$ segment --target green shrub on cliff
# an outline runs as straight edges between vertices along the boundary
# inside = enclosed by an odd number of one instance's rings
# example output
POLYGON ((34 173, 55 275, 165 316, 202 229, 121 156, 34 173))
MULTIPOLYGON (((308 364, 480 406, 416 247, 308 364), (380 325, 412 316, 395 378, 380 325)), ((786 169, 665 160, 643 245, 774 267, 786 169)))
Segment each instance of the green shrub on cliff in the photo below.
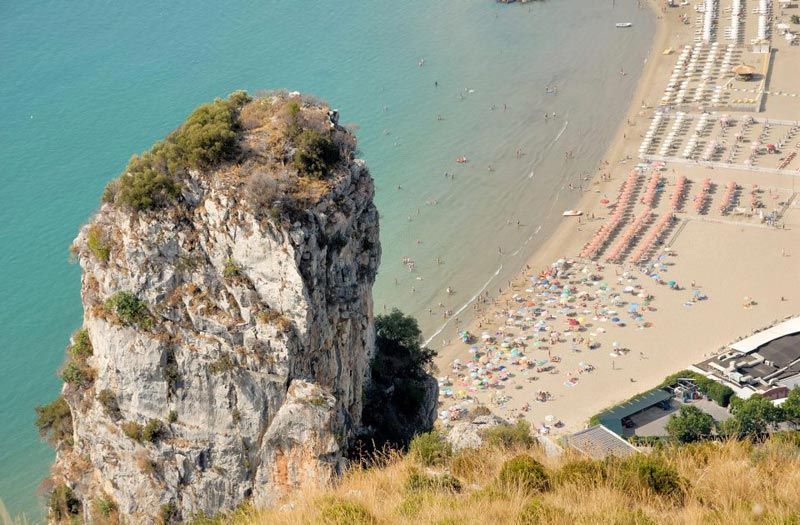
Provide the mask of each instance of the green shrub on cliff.
POLYGON ((110 245, 106 239, 102 228, 98 225, 93 225, 88 230, 86 238, 87 246, 92 254, 98 259, 105 262, 109 261, 110 253, 110 245))
POLYGON ((49 495, 48 500, 48 507, 51 513, 52 518, 56 523, 71 522, 75 516, 79 516, 81 509, 81 502, 75 496, 72 490, 66 484, 62 483, 55 486, 49 495))
POLYGON ((93 354, 93 350, 88 332, 85 328, 81 328, 73 334, 73 342, 68 351, 75 357, 85 359, 93 354))
POLYGON ((72 417, 70 408, 63 396, 64 395, 60 395, 50 403, 35 408, 36 416, 35 424, 38 430, 40 436, 54 447, 63 442, 71 445, 72 437, 72 417))
POLYGON ((103 389, 98 394, 97 398, 99 402, 108 416, 115 420, 119 419, 121 416, 120 410, 116 396, 112 390, 108 389, 103 389))
POLYGON ((112 202, 133 210, 142 211, 165 206, 174 201, 180 193, 179 179, 185 170, 192 168, 199 169, 208 168, 233 157, 237 150, 236 117, 238 109, 250 99, 244 92, 235 92, 226 100, 218 99, 211 103, 201 105, 190 114, 185 122, 162 141, 157 143, 147 152, 131 158, 122 176, 108 185, 103 195, 104 202, 112 202))
POLYGON ((152 321, 146 303, 135 296, 133 293, 125 291, 118 291, 105 301, 105 307, 116 315, 122 323, 127 326, 137 326, 148 330, 152 325, 152 321))
POLYGON ((94 377, 93 371, 87 365, 74 361, 68 361, 63 368, 61 375, 62 380, 66 383, 74 385, 81 388, 85 388, 93 381, 94 377))
POLYGON ((333 165, 341 159, 339 149, 333 141, 329 134, 324 134, 310 128, 301 130, 295 139, 296 151, 293 158, 294 167, 303 175, 319 179, 325 177, 333 165))

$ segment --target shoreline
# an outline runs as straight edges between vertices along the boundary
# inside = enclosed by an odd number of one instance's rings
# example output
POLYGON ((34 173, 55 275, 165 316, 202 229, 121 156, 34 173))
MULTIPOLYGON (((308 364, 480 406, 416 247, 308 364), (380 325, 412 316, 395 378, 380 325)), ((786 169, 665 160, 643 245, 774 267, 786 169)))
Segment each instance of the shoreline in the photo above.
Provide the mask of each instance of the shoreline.
MULTIPOLYGON (((576 209, 584 211, 584 217, 588 217, 590 213, 597 213, 600 207, 592 189, 598 181, 598 177, 606 160, 619 157, 626 147, 625 130, 629 128, 628 119, 638 116, 642 106, 635 101, 642 100, 645 93, 651 88, 659 66, 655 50, 664 48, 670 36, 670 25, 659 10, 657 0, 647 0, 646 5, 656 19, 656 31, 651 41, 645 64, 633 95, 631 103, 616 128, 608 147, 587 182, 588 187, 575 203, 576 209)), ((466 327, 473 328, 476 320, 486 315, 487 311, 469 312, 468 310, 483 294, 502 269, 502 265, 473 296, 456 310, 453 315, 432 332, 431 336, 425 336, 425 345, 429 345, 437 337, 446 336, 452 344, 432 347, 438 351, 437 364, 450 362, 458 350, 453 348, 452 341, 460 328, 466 327), (456 324, 455 319, 466 311, 467 315, 465 321, 456 324)), ((575 227, 572 218, 562 218, 559 224, 541 244, 514 272, 511 282, 516 283, 523 279, 526 267, 537 268, 547 266, 574 246, 575 227)), ((488 293, 487 298, 494 304, 509 295, 509 290, 505 285, 500 293, 488 293)), ((613 183, 617 180, 612 178, 605 182, 613 183)), ((538 235, 538 229, 533 235, 538 235)))
MULTIPOLYGON (((439 412, 448 414, 453 406, 467 407, 480 402, 505 419, 525 418, 544 433, 562 434, 582 429, 591 415, 658 384, 665 376, 705 359, 743 335, 797 312, 789 295, 800 286, 800 278, 791 258, 791 247, 800 245, 800 223, 794 181, 755 170, 744 174, 739 166, 711 166, 673 161, 660 170, 662 184, 653 205, 636 199, 625 214, 632 220, 645 207, 655 216, 671 214, 667 199, 681 176, 689 179, 685 201, 662 242, 673 250, 659 258, 659 263, 645 274, 642 262, 607 262, 605 256, 587 260, 576 256, 611 213, 606 198, 613 202, 618 190, 639 160, 638 148, 658 107, 679 49, 698 41, 694 25, 682 23, 681 17, 694 17, 692 6, 682 6, 662 11, 657 0, 646 3, 658 20, 646 61, 630 104, 617 125, 614 137, 575 207, 584 213, 581 221, 566 217, 525 262, 501 292, 481 299, 479 311, 470 311, 469 320, 448 329, 449 345, 435 346, 440 378, 448 391, 439 412), (585 315, 576 331, 558 324, 568 309, 559 309, 554 298, 537 292, 536 275, 559 259, 576 260, 565 278, 579 290, 588 291, 576 271, 595 273, 623 296, 622 288, 635 287, 640 297, 648 296, 641 311, 646 320, 621 329, 596 311, 608 297, 588 303, 578 300, 570 315, 585 315), (764 212, 782 207, 780 229, 715 211, 726 183, 742 190, 736 202, 744 207, 747 192, 766 201, 764 212), (562 334, 553 342, 541 342, 544 334, 536 334, 530 307, 546 309, 547 329, 562 334), (702 179, 714 181, 705 211, 689 211, 692 195, 697 203, 702 179), (481 339, 475 344, 463 344, 455 332, 465 330, 481 339), (509 348, 522 348, 522 364, 509 357, 509 348), (565 424, 557 430, 542 422, 556 419, 565 424), (556 369, 544 374, 552 350, 556 369), (480 332, 503 341, 503 350, 493 338, 486 345, 480 332), (583 346, 585 337, 607 350, 583 346), (666 279, 680 283, 677 287, 665 286, 666 279), (653 281, 651 273, 665 275, 653 281), (535 353, 549 347, 546 355, 535 353), (588 363, 591 374, 583 374, 588 363), (572 336, 572 352, 567 341, 572 336)), ((759 115, 794 121, 800 110, 778 98, 772 104, 788 113, 759 115)), ((782 77, 776 77, 791 85, 793 73, 782 77)), ((636 177, 642 187, 651 174, 636 177)), ((617 229, 608 247, 622 234, 617 229)), ((731 110, 709 111, 717 116, 731 110)), ((741 120, 749 113, 735 113, 741 120)))

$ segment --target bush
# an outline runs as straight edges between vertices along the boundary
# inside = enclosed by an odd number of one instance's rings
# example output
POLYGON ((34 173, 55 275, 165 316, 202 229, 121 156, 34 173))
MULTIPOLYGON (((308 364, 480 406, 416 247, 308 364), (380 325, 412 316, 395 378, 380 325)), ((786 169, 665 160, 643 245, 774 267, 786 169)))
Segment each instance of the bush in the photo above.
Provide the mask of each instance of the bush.
POLYGON ((419 434, 413 438, 409 446, 409 453, 416 461, 425 466, 439 465, 445 462, 452 454, 452 449, 449 443, 436 431, 432 431, 427 433, 419 434))
POLYGON ((48 507, 55 522, 64 522, 70 520, 75 516, 79 516, 81 509, 81 502, 74 494, 71 488, 62 483, 55 486, 49 495, 48 500, 48 507))
POLYGON ((449 474, 433 475, 427 475, 414 469, 408 476, 405 483, 405 489, 409 492, 420 492, 424 491, 457 493, 462 490, 462 486, 459 480, 449 474))
POLYGON ((150 419, 147 424, 143 428, 141 434, 141 439, 142 441, 154 443, 164 437, 165 429, 162 421, 155 419, 150 419))
POLYGON ((224 354, 216 360, 208 365, 208 371, 213 374, 216 374, 228 372, 234 369, 235 365, 228 354, 224 354))
POLYGON ((133 293, 125 291, 118 291, 105 301, 105 308, 115 313, 124 326, 136 326, 144 329, 148 329, 152 327, 152 320, 149 311, 145 302, 136 297, 133 293))
POLYGON ((166 525, 180 521, 180 515, 177 507, 174 502, 170 502, 160 506, 159 521, 160 525, 166 525))
POLYGON ((241 275, 241 268, 233 259, 229 258, 225 261, 223 272, 223 277, 227 280, 232 280, 241 275))
POLYGON ((544 466, 529 455, 519 455, 506 461, 501 468, 497 480, 500 485, 506 489, 512 489, 519 488, 529 493, 541 492, 549 489, 550 485, 550 477, 544 466))
MULTIPOLYGON (((180 186, 176 180, 169 175, 148 167, 134 168, 130 166, 138 166, 141 161, 135 156, 131 161, 127 172, 114 182, 114 202, 136 211, 143 211, 165 206, 174 201, 180 193, 180 186)), ((113 191, 110 185, 106 191, 113 191)))
POLYGON ((798 15, 794 14, 796 15, 791 15, 790 20, 793 24, 800 24, 800 15, 798 15))
POLYGON ((203 104, 193 111, 182 126, 171 135, 171 139, 177 147, 182 160, 190 167, 196 168, 209 167, 232 156, 236 149, 236 135, 233 129, 235 116, 233 107, 229 102, 218 99, 212 103, 203 104))
POLYGON ((104 202, 114 202, 133 210, 142 211, 164 206, 174 201, 180 193, 179 175, 187 168, 207 168, 233 157, 237 150, 236 133, 236 113, 249 97, 243 92, 235 92, 226 100, 218 100, 200 106, 192 112, 181 126, 167 136, 164 141, 156 143, 148 152, 132 157, 123 175, 108 185, 103 196, 104 202))
POLYGON ((94 378, 93 371, 89 367, 70 360, 64 367, 61 374, 62 380, 66 383, 74 385, 80 388, 84 388, 90 385, 94 378))
POLYGON ((478 479, 489 466, 485 458, 484 453, 476 449, 466 448, 456 451, 450 461, 450 471, 455 476, 469 481, 478 479))
POLYGON ((671 437, 681 443, 689 443, 710 437, 712 431, 714 427, 714 421, 712 417, 695 406, 689 405, 682 405, 679 410, 679 414, 673 414, 668 421, 666 425, 666 430, 671 437))
POLYGON ((68 351, 76 358, 85 359, 93 355, 93 349, 88 332, 85 328, 81 328, 73 334, 73 342, 68 351))
POLYGON ((121 415, 120 410, 116 396, 112 390, 108 389, 103 389, 98 394, 97 398, 107 415, 114 420, 120 419, 121 415))
POLYGON ((107 495, 103 494, 104 495, 99 496, 94 500, 93 505, 96 513, 106 518, 110 517, 114 513, 116 512, 118 508, 115 502, 107 495))
POLYGON ((605 463, 601 461, 586 459, 578 459, 565 462, 558 471, 555 477, 558 483, 563 484, 571 483, 584 486, 596 486, 605 482, 608 476, 605 463))
POLYGON ((483 433, 484 440, 491 446, 507 449, 522 447, 526 448, 531 446, 537 441, 531 436, 530 429, 530 424, 524 420, 520 420, 514 425, 504 424, 488 428, 483 433))
POLYGON ((356 502, 332 498, 328 498, 320 503, 319 522, 325 525, 373 525, 378 523, 377 519, 370 513, 368 509, 361 504, 356 502))
POLYGON ((140 443, 149 442, 154 443, 163 438, 166 432, 163 422, 157 419, 150 419, 146 425, 142 425, 131 421, 127 421, 122 424, 121 428, 124 434, 131 439, 140 443))
POLYGON ((681 477, 677 471, 658 455, 635 454, 619 462, 618 469, 615 473, 615 483, 619 489, 631 492, 646 491, 659 496, 677 500, 682 499, 688 481, 681 477))
POLYGON ((293 159, 294 166, 300 174, 319 179, 324 178, 328 173, 331 167, 340 160, 339 150, 329 135, 323 134, 313 129, 305 128, 296 136, 296 150, 293 159))
POLYGON ((88 229, 86 238, 87 246, 92 254, 99 260, 106 262, 109 260, 110 254, 110 245, 105 238, 102 228, 98 225, 94 224, 88 229))
POLYGON ((176 410, 172 410, 168 413, 167 421, 171 424, 177 422, 178 418, 178 414, 176 410))
POLYGON ((129 438, 135 441, 140 442, 142 441, 143 426, 135 422, 130 421, 122 422, 121 428, 122 432, 129 438))
POLYGON ((72 440, 72 418, 70 408, 63 396, 64 395, 60 395, 50 403, 35 408, 36 416, 35 424, 41 437, 54 446, 64 443, 71 444, 72 440))

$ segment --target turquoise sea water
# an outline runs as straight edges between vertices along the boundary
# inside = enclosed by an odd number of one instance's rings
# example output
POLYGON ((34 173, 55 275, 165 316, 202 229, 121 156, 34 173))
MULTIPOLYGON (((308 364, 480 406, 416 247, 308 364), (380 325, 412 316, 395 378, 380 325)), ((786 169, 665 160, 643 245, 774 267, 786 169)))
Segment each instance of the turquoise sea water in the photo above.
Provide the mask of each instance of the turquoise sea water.
POLYGON ((419 316, 429 336, 443 323, 438 302, 455 311, 485 286, 494 287, 515 271, 578 196, 564 187, 598 163, 628 103, 655 27, 653 18, 628 0, 554 0, 529 6, 498 6, 491 0, 320 1, 64 2, 0 2, 0 292, 0 496, 12 514, 26 513, 34 522, 41 519, 36 489, 52 460, 52 451, 36 439, 32 407, 54 398, 60 386, 56 374, 70 332, 80 325, 79 268, 68 263, 68 244, 97 203, 104 184, 121 170, 131 154, 142 150, 171 130, 198 104, 240 88, 251 90, 282 88, 314 93, 340 109, 343 121, 358 123, 361 150, 377 181, 384 259, 376 289, 376 309, 395 304, 419 316), (418 270, 410 274, 400 260, 405 256, 415 259, 418 270), (634 30, 615 30, 616 21, 633 21, 634 30), (470 158, 465 166, 453 162, 460 154, 470 158), (545 94, 545 86, 558 86, 558 95, 545 94), (545 121, 544 112, 556 112, 558 117, 545 121), (571 149, 575 158, 565 162, 563 154, 571 149))

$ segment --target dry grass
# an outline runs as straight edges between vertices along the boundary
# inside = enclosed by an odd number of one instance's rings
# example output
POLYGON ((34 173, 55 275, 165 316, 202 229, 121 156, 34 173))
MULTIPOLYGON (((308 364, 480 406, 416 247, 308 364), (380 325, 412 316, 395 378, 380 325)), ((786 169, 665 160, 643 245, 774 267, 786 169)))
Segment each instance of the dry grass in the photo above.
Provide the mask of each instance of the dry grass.
POLYGON ((381 466, 370 469, 353 469, 334 486, 305 490, 273 509, 248 512, 232 521, 243 524, 332 524, 341 525, 414 523, 435 525, 456 524, 661 524, 800 523, 800 448, 795 444, 774 440, 760 446, 741 442, 709 443, 665 449, 633 461, 591 461, 569 454, 559 458, 548 458, 538 449, 518 450, 485 449, 458 453, 443 467, 432 470, 414 464, 412 458, 395 455, 383 459, 381 466), (546 466, 552 483, 549 490, 536 495, 498 484, 495 479, 504 461, 521 453, 529 454, 546 466), (405 483, 413 472, 435 475, 449 472, 461 481, 462 490, 412 489, 405 483), (646 481, 653 478, 630 466, 634 464, 649 466, 648 474, 656 470, 678 484, 678 492, 665 492, 662 485, 646 481))

